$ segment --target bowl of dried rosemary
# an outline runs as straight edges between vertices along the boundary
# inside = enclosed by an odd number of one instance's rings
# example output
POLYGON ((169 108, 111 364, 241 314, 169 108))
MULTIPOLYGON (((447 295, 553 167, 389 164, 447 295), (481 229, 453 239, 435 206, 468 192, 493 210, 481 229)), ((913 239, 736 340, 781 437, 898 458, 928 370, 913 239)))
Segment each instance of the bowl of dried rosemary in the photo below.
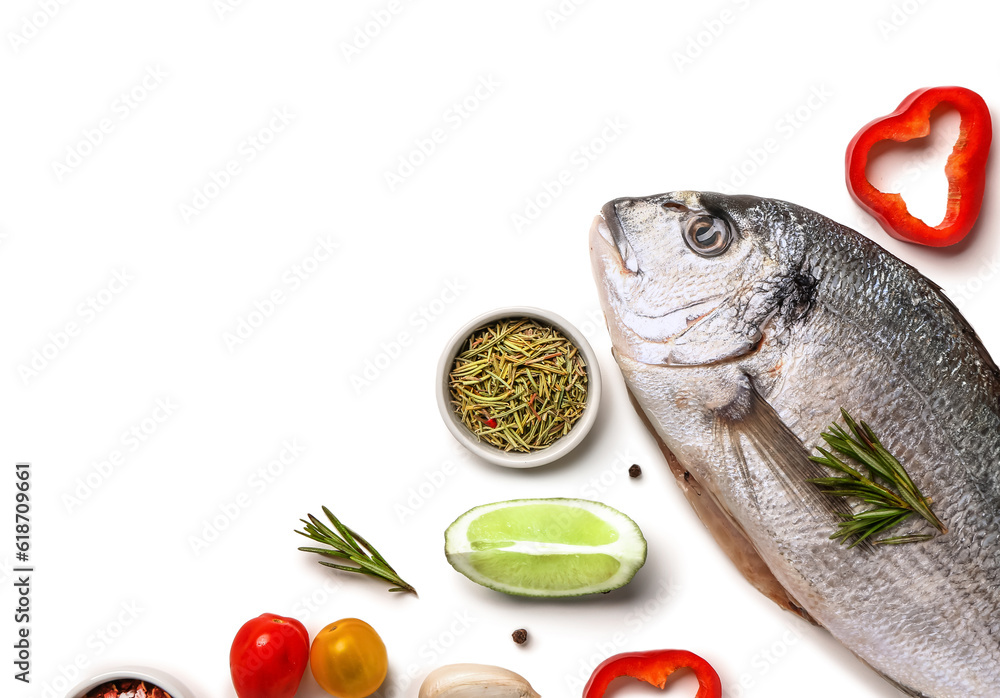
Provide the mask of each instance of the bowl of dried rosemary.
POLYGON ((601 394, 601 379, 596 355, 586 338, 572 325, 554 312, 532 307, 520 306, 496 309, 476 317, 459 329, 445 347, 438 365, 437 403, 447 428, 467 449, 491 463, 516 468, 536 467, 557 460, 580 443, 594 423, 601 394))
POLYGON ((89 678, 67 693, 67 698, 130 698, 143 695, 147 698, 192 698, 193 694, 174 677, 160 670, 146 667, 125 667, 120 669, 104 671, 89 678))

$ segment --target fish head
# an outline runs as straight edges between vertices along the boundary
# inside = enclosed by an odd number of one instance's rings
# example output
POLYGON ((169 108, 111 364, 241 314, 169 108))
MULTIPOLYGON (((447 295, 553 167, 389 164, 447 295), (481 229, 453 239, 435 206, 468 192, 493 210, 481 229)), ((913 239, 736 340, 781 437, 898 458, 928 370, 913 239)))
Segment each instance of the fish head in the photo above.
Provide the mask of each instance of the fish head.
POLYGON ((765 323, 790 299, 800 306, 811 283, 799 271, 802 254, 796 236, 783 235, 790 223, 788 213, 778 202, 756 197, 682 191, 646 197, 616 199, 606 204, 591 226, 590 242, 593 271, 616 354, 643 364, 658 366, 708 366, 753 352, 760 344, 765 323))

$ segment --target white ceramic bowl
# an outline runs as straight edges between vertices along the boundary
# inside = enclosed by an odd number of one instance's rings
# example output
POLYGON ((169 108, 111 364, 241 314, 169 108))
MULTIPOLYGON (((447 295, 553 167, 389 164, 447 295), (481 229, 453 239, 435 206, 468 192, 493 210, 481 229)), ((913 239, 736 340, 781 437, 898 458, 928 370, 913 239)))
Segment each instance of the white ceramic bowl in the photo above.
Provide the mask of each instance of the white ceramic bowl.
POLYGON ((543 309, 525 306, 515 306, 495 309, 473 319, 460 328, 450 340, 441 355, 437 370, 437 399, 438 407, 445 424, 458 441, 474 454, 494 464, 516 468, 536 467, 553 461, 565 455, 582 441, 595 422, 601 395, 601 377, 597 357, 592 347, 580 331, 559 315, 543 309), (588 380, 586 404, 583 413, 568 434, 560 438, 544 449, 529 453, 506 452, 478 439, 462 422, 450 402, 451 398, 448 377, 456 356, 467 339, 474 331, 497 320, 524 317, 534 319, 554 327, 563 333, 581 352, 585 361, 588 380))
POLYGON ((81 698, 90 690, 110 681, 129 679, 141 680, 159 687, 168 693, 173 698, 194 698, 194 694, 178 680, 169 674, 160 670, 147 667, 127 666, 120 668, 104 671, 87 679, 67 693, 67 698, 81 698))

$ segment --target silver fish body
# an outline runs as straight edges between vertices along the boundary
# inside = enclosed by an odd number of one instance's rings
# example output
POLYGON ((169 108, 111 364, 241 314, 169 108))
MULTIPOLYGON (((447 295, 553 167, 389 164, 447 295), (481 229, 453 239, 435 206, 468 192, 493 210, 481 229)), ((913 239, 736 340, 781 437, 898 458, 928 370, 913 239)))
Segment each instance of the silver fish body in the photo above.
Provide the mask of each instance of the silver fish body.
MULTIPOLYGON (((607 204, 592 226, 590 242, 593 268, 617 361, 632 396, 663 444, 688 498, 740 568, 765 594, 827 628, 838 640, 907 695, 935 698, 1000 697, 1000 372, 966 321, 931 281, 863 236, 807 209, 777 200, 694 192, 675 192, 651 197, 618 199, 607 204), (833 474, 808 461, 824 430, 839 418, 841 409, 869 423, 932 503, 948 532, 916 544, 849 548, 830 538, 838 519, 827 498, 807 478, 833 474)), ((901 526, 897 533, 938 533, 916 515, 901 526)), ((838 500, 858 511, 861 503, 838 500)))

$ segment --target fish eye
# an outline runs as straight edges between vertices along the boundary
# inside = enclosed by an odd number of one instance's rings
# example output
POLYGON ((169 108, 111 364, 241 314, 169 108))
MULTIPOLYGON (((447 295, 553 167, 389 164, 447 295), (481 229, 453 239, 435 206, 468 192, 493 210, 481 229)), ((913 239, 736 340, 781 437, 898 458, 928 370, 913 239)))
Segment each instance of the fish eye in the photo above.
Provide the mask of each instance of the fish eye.
POLYGON ((705 215, 700 215, 687 220, 684 236, 685 242, 691 250, 702 256, 709 257, 716 256, 724 252, 728 247, 732 237, 730 229, 724 221, 705 215))

